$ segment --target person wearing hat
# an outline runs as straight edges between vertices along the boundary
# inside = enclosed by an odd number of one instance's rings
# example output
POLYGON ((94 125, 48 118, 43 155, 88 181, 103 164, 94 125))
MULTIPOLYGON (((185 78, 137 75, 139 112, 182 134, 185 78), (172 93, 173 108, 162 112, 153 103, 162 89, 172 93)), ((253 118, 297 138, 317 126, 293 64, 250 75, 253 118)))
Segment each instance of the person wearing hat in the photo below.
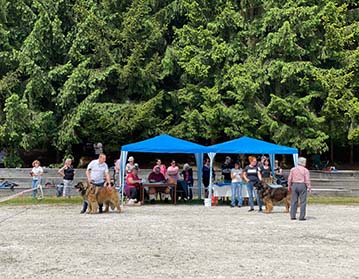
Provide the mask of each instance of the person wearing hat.
POLYGON ((136 167, 136 164, 134 162, 134 157, 132 156, 131 155, 128 159, 128 163, 127 163, 125 168, 126 170, 126 174, 130 174, 132 171, 132 169, 136 167))
MULTIPOLYGON (((158 183, 162 182, 162 184, 166 180, 164 176, 161 172, 161 170, 160 166, 155 166, 153 171, 149 174, 148 179, 149 183, 158 183)), ((156 200, 156 188, 150 187, 148 192, 151 205, 152 204, 154 204, 156 200)), ((167 193, 165 194, 170 193, 170 191, 169 189, 165 189, 164 192, 167 193)))
POLYGON ((306 213, 306 209, 307 191, 311 191, 310 174, 308 170, 305 166, 306 166, 306 158, 302 157, 298 157, 298 166, 291 169, 288 179, 288 188, 291 193, 291 199, 290 214, 291 220, 296 220, 296 216, 298 201, 298 197, 300 200, 300 211, 299 220, 305 220, 306 213))

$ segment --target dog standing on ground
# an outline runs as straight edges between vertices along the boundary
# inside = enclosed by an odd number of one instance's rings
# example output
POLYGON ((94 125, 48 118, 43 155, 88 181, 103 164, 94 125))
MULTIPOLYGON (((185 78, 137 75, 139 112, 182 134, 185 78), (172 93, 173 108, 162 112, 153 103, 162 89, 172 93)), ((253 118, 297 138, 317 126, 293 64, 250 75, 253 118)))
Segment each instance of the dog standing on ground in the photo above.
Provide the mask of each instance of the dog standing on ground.
MULTIPOLYGON (((89 203, 88 198, 91 193, 95 193, 95 186, 92 185, 86 182, 78 182, 74 187, 79 193, 81 197, 82 197, 85 202, 89 203)), ((90 213, 90 207, 88 210, 88 213, 90 213)))
POLYGON ((282 201, 282 199, 285 203, 285 212, 288 213, 289 211, 291 200, 291 193, 288 189, 288 187, 272 188, 266 183, 263 183, 263 186, 259 193, 259 195, 262 199, 265 206, 265 212, 268 213, 272 212, 273 208, 273 203, 282 201))
POLYGON ((99 203, 100 204, 104 204, 105 206, 104 212, 108 212, 110 206, 112 210, 117 209, 118 213, 120 213, 121 212, 119 195, 113 183, 112 182, 110 186, 99 187, 95 195, 95 193, 91 193, 88 197, 89 204, 89 208, 91 208, 92 212, 92 213, 96 213, 98 208, 99 203))
POLYGON ((100 204, 105 204, 104 212, 108 212, 110 206, 112 210, 117 209, 118 214, 121 212, 120 203, 118 192, 113 185, 113 183, 108 187, 101 187, 96 191, 96 187, 86 182, 80 182, 74 186, 80 193, 84 200, 88 202, 89 206, 88 211, 89 214, 97 213, 100 204))

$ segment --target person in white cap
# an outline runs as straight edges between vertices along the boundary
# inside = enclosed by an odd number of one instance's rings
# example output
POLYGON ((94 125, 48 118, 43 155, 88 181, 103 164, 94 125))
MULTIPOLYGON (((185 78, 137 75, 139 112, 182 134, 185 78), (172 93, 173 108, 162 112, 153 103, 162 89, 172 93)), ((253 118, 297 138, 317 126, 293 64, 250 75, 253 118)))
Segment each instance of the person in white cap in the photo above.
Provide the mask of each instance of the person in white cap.
POLYGON ((130 174, 132 171, 132 169, 136 167, 135 163, 134 162, 134 157, 132 156, 131 155, 128 159, 128 163, 127 163, 125 168, 126 170, 126 174, 130 174))
POLYGON ((288 183, 289 191, 291 191, 291 199, 290 214, 291 220, 296 220, 296 216, 298 201, 298 197, 300 200, 300 213, 299 220, 301 221, 305 220, 306 212, 307 191, 311 191, 310 174, 308 170, 305 166, 306 166, 306 158, 302 157, 298 157, 298 166, 291 169, 288 179, 288 183))

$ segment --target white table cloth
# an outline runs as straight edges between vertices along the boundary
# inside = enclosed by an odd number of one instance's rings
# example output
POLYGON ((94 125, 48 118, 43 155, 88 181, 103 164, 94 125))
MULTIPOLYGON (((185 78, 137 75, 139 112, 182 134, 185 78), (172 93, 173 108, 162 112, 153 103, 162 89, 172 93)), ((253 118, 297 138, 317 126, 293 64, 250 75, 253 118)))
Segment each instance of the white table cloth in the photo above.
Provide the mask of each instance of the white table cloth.
MULTIPOLYGON (((231 184, 214 184, 213 187, 213 195, 216 197, 231 197, 231 184)), ((248 193, 246 183, 242 183, 242 198, 248 198, 248 193)))

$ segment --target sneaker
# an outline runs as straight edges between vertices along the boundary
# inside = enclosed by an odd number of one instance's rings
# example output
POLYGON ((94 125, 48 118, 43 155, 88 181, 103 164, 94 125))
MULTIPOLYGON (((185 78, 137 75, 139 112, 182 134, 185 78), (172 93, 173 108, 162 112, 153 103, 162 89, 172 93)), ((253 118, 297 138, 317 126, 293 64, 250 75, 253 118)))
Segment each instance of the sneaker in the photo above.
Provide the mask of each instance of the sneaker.
POLYGON ((80 214, 84 214, 86 211, 87 210, 82 210, 81 209, 80 214))
POLYGON ((230 203, 230 207, 233 208, 236 206, 232 204, 231 205, 230 203))
POLYGON ((296 218, 291 218, 291 220, 296 220, 296 218))
POLYGON ((241 208, 243 206, 239 205, 238 204, 238 208, 241 208))
POLYGON ((260 207, 259 212, 262 212, 262 208, 261 209, 260 207))
POLYGON ((300 221, 305 221, 307 219, 303 218, 301 219, 298 220, 300 221))
POLYGON ((129 199, 128 203, 126 204, 129 205, 134 205, 135 201, 134 199, 129 199))
POLYGON ((254 211, 254 209, 252 208, 247 211, 250 212, 254 211))

